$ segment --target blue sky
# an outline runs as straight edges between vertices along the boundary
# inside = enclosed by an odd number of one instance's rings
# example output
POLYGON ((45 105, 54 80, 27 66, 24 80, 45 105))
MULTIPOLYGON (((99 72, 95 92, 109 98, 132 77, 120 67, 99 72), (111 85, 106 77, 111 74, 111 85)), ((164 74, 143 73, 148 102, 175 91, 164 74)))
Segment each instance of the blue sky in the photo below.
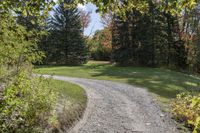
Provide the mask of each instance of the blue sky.
MULTIPOLYGON (((87 12, 91 12, 91 21, 88 27, 88 28, 85 29, 84 34, 84 35, 89 36, 90 34, 90 36, 94 35, 95 31, 100 30, 104 28, 102 22, 101 24, 101 19, 100 14, 95 12, 97 8, 94 4, 90 3, 84 5, 78 4, 78 8, 79 10, 83 10, 87 12)), ((53 0, 56 2, 57 2, 57 0, 53 0)), ((51 15, 51 12, 50 13, 51 15)))
POLYGON ((79 3, 78 7, 81 11, 82 10, 89 12, 91 12, 91 21, 88 27, 88 28, 85 29, 84 34, 88 36, 88 35, 92 35, 94 34, 96 30, 100 30, 103 29, 103 24, 101 23, 101 19, 99 14, 95 12, 97 8, 96 7, 96 6, 90 3, 89 3, 85 5, 80 5, 79 3))

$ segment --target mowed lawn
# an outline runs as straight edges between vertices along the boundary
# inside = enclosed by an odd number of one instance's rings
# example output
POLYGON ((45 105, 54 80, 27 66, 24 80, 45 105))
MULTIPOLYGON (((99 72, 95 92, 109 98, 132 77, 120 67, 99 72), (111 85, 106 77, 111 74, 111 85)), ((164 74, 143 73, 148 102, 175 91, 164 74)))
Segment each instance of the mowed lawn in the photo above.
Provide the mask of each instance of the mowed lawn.
POLYGON ((87 100, 86 94, 84 90, 84 89, 77 85, 64 81, 57 80, 51 79, 50 82, 50 84, 55 92, 58 92, 59 98, 62 94, 62 97, 67 98, 68 101, 73 104, 79 104, 84 106, 86 104, 87 100))
POLYGON ((80 66, 44 66, 36 67, 34 71, 37 73, 43 74, 60 75, 72 77, 90 78, 95 79, 108 80, 126 83, 144 88, 151 92, 157 96, 158 96, 158 100, 164 103, 169 103, 169 101, 173 98, 175 98, 178 93, 185 91, 192 90, 196 90, 200 89, 199 82, 200 84, 200 78, 190 75, 184 74, 180 72, 177 72, 170 70, 160 68, 156 68, 134 67, 119 67, 111 64, 107 62, 103 62, 91 61, 90 62, 84 65, 80 66))
POLYGON ((61 127, 59 128, 69 128, 82 116, 84 111, 86 107, 87 101, 87 97, 85 92, 84 89, 77 85, 69 83, 69 82, 50 79, 49 82, 52 88, 55 93, 58 93, 58 99, 56 108, 58 115, 58 120, 60 124, 61 127))

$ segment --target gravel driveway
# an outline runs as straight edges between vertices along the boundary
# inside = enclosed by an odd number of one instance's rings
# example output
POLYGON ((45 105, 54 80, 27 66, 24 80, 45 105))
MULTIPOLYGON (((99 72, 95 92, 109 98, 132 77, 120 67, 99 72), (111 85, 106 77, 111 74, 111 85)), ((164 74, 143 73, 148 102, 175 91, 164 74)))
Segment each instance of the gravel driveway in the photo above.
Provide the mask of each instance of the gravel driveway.
MULTIPOLYGON (((85 89, 88 97, 88 102, 86 110, 83 117, 70 131, 72 133, 176 133, 178 132, 176 128, 175 124, 167 115, 163 113, 153 100, 149 93, 144 89, 125 84, 108 81, 87 79, 78 78, 74 78, 59 76, 53 76, 54 79, 62 80, 71 82, 77 84, 85 89)), ((49 77, 47 74, 45 77, 49 77)))

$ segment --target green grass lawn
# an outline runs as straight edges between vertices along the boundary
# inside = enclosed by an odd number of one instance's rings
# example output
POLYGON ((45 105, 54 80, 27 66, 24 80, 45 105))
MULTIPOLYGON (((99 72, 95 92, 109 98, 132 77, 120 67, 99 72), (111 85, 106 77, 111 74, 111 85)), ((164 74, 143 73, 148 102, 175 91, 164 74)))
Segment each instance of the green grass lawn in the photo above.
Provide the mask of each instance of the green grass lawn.
POLYGON ((57 116, 59 123, 59 129, 65 129, 63 130, 64 132, 66 127, 67 129, 74 125, 75 122, 78 121, 83 114, 84 110, 85 110, 87 101, 87 97, 85 92, 83 88, 79 87, 80 86, 64 81, 62 81, 51 79, 50 78, 49 82, 53 90, 53 91, 58 92, 58 99, 56 109, 57 107, 57 116))
POLYGON ((87 99, 84 89, 77 85, 64 81, 55 80, 51 79, 50 81, 52 82, 50 83, 53 88, 53 90, 59 93, 59 95, 63 95, 61 96, 68 98, 66 99, 70 101, 69 102, 76 104, 84 104, 82 105, 86 104, 87 99))
POLYGON ((175 98, 176 94, 190 89, 196 88, 200 88, 199 84, 200 82, 200 78, 194 76, 188 75, 182 73, 169 70, 165 69, 157 68, 135 67, 118 67, 111 64, 107 62, 101 62, 91 61, 85 65, 79 66, 44 66, 36 67, 34 71, 35 71, 35 73, 45 74, 60 75, 74 77, 88 78, 97 79, 108 80, 126 83, 143 87, 147 89, 154 94, 156 94, 161 102, 167 103, 173 98, 175 98))

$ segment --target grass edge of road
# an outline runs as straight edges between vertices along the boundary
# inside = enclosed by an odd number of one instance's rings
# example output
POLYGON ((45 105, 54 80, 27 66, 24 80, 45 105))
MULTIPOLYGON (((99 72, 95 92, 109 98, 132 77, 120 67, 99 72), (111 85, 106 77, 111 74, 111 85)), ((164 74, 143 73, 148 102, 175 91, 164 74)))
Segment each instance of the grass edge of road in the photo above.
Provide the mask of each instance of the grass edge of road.
POLYGON ((36 73, 43 74, 56 75, 73 77, 84 78, 104 80, 108 80, 112 81, 125 83, 144 88, 148 90, 150 92, 155 96, 156 96, 158 101, 165 104, 165 105, 169 105, 168 103, 174 98, 175 98, 178 93, 192 90, 196 88, 200 89, 200 78, 195 76, 189 75, 183 73, 161 68, 156 68, 134 67, 121 67, 115 66, 107 62, 106 62, 91 61, 86 64, 81 66, 40 66, 35 68, 34 72, 36 73))
POLYGON ((59 125, 57 125, 56 130, 58 130, 64 132, 66 131, 75 125, 83 115, 84 112, 87 105, 87 98, 85 90, 81 87, 77 85, 66 81, 62 81, 54 79, 50 79, 49 81, 53 89, 53 91, 58 92, 58 99, 56 107, 56 111, 58 119, 59 125))

